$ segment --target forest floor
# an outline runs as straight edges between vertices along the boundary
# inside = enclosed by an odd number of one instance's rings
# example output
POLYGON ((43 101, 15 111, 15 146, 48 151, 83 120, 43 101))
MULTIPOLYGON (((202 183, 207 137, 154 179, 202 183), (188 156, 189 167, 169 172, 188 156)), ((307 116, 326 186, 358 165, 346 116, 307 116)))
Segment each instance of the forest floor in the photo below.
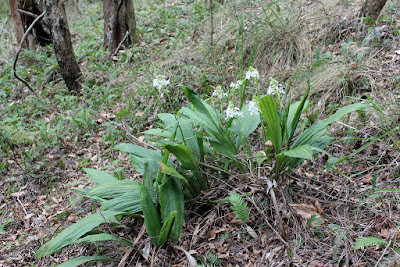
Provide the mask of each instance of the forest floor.
MULTIPOLYGON (((23 51, 16 69, 35 89, 41 99, 37 98, 13 77, 12 66, 18 45, 12 32, 12 23, 7 5, 1 6, 0 25, 0 74, 0 266, 53 266, 73 257, 98 255, 115 258, 115 262, 94 263, 97 266, 273 266, 400 266, 400 152, 399 106, 400 92, 400 3, 394 0, 388 2, 377 22, 357 19, 361 1, 248 1, 236 0, 214 3, 213 46, 211 40, 209 1, 134 1, 141 42, 111 58, 102 46, 103 24, 102 4, 98 1, 83 0, 78 3, 67 1, 66 5, 75 51, 84 77, 82 96, 70 95, 63 82, 51 47, 40 47, 23 51), (134 247, 126 247, 117 242, 102 242, 74 245, 40 259, 35 258, 36 250, 58 232, 98 208, 93 200, 85 198, 71 188, 88 188, 92 183, 82 168, 92 168, 105 171, 119 178, 140 179, 125 153, 115 150, 114 146, 122 142, 140 144, 144 137, 142 132, 158 125, 157 113, 176 111, 188 102, 179 86, 185 85, 204 97, 210 97, 217 84, 228 88, 230 83, 242 78, 250 65, 260 70, 260 90, 267 90, 270 76, 289 87, 294 100, 306 92, 308 78, 311 86, 310 107, 303 119, 309 123, 324 119, 339 106, 364 101, 374 106, 365 112, 353 113, 329 127, 329 134, 337 139, 322 154, 284 173, 280 190, 276 191, 282 224, 278 220, 264 177, 268 177, 271 167, 263 166, 259 175, 251 170, 244 175, 232 169, 224 178, 209 172, 210 189, 199 198, 186 203, 184 227, 178 243, 169 242, 155 250, 145 232, 141 218, 125 218, 117 227, 101 226, 104 231, 134 241, 134 247), (246 196, 250 213, 247 225, 238 220, 229 203, 222 201, 232 190, 246 196), (151 83, 157 75, 163 75, 170 80, 168 98, 162 98, 151 83), (336 158, 345 158, 341 164, 329 165, 328 153, 336 158)), ((255 150, 263 147, 257 132, 250 137, 255 150)), ((251 98, 256 92, 249 89, 245 96, 251 98)))

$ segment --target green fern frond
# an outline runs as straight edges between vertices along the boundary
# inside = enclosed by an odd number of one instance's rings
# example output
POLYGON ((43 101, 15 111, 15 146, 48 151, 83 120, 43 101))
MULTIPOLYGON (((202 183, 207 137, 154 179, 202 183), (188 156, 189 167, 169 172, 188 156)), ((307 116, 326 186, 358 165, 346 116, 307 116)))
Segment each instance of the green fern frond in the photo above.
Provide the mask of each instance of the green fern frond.
POLYGON ((358 249, 362 249, 365 247, 380 245, 387 245, 388 243, 387 241, 379 238, 373 237, 358 237, 360 238, 356 238, 356 242, 354 244, 354 250, 357 251, 358 249))
POLYGON ((249 218, 249 210, 247 206, 247 202, 244 201, 242 196, 232 191, 231 190, 229 197, 226 199, 228 199, 232 206, 232 208, 236 215, 238 219, 242 221, 245 225, 246 224, 249 218))
POLYGON ((219 258, 218 257, 216 254, 210 252, 208 253, 207 253, 206 257, 206 261, 207 265, 205 266, 210 266, 214 267, 215 265, 215 267, 220 266, 223 264, 223 260, 219 258))

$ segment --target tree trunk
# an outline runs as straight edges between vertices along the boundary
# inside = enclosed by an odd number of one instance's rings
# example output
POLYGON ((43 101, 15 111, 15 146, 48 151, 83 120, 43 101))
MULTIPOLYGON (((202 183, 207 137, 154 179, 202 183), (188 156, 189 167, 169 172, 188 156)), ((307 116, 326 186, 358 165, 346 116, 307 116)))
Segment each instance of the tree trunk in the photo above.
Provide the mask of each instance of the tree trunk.
POLYGON ((138 35, 136 27, 136 21, 135 17, 134 6, 132 0, 103 0, 104 22, 104 45, 105 49, 109 49, 111 54, 115 52, 121 43, 126 47, 127 47, 134 43, 138 43, 138 35))
POLYGON ((64 5, 62 0, 45 0, 47 12, 44 20, 45 24, 51 29, 53 44, 58 64, 59 64, 61 74, 69 91, 78 93, 80 91, 81 87, 80 83, 81 73, 78 63, 77 63, 73 49, 70 32, 68 27, 67 18, 64 5))
MULTIPOLYGON (((20 43, 25 32, 32 23, 36 17, 42 13, 43 11, 42 5, 38 2, 33 0, 9 0, 10 9, 11 11, 15 29, 17 41, 20 43)), ((35 43, 39 43, 41 45, 46 45, 51 44, 51 36, 49 31, 43 27, 43 25, 40 21, 35 24, 33 29, 31 33, 29 33, 27 40, 22 44, 22 48, 27 48, 29 39, 29 46, 32 47, 35 43)))
MULTIPOLYGON (((18 5, 17 0, 9 0, 9 4, 12 15, 15 31, 18 44, 20 43, 23 37, 25 31, 23 26, 22 21, 20 14, 17 9, 18 9, 18 5)), ((22 45, 22 48, 27 48, 28 42, 27 44, 27 40, 26 39, 22 45)))
POLYGON ((362 8, 359 16, 362 17, 368 17, 372 19, 372 20, 376 20, 379 16, 381 12, 387 1, 388 0, 366 0, 362 8))

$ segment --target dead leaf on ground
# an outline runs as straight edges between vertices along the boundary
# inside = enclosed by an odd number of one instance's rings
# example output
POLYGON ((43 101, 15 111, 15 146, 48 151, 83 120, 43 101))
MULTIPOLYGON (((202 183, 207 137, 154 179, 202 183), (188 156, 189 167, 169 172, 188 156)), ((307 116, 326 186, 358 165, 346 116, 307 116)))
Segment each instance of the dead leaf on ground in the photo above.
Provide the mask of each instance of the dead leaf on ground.
POLYGON ((392 228, 388 229, 382 229, 380 233, 380 236, 383 238, 390 238, 393 234, 397 233, 397 229, 395 228, 392 228))
POLYGON ((304 219, 308 220, 309 219, 315 214, 317 216, 315 217, 323 220, 323 217, 319 214, 322 212, 322 208, 320 207, 318 202, 317 201, 318 204, 317 205, 307 204, 290 204, 290 207, 292 207, 298 215, 299 215, 304 219))
POLYGON ((254 229, 253 229, 249 226, 247 226, 246 229, 249 234, 255 239, 258 239, 258 235, 255 231, 254 229))
POLYGON ((15 192, 10 194, 11 196, 16 197, 20 197, 26 194, 26 191, 22 191, 18 192, 15 192))
POLYGON ((234 219, 230 221, 229 220, 229 224, 234 225, 243 225, 243 221, 235 219, 234 219))
POLYGON ((106 118, 111 119, 115 118, 116 116, 115 114, 109 113, 103 111, 101 112, 100 113, 101 116, 106 118))
POLYGON ((209 234, 208 233, 209 240, 212 240, 216 238, 216 233, 217 229, 215 228, 211 230, 209 234))
POLYGON ((373 181, 373 176, 370 174, 366 175, 362 180, 362 183, 367 184, 371 184, 372 179, 373 181))

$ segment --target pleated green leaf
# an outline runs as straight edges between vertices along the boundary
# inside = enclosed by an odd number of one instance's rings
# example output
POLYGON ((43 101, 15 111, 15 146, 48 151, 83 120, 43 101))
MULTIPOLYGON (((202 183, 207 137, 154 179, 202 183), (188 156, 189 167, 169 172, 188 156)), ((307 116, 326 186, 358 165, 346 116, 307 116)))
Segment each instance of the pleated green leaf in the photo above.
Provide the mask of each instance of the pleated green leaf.
POLYGON ((55 237, 40 247, 37 251, 35 256, 37 259, 43 256, 49 255, 56 251, 73 243, 87 233, 93 229, 101 224, 110 222, 119 223, 115 216, 123 213, 124 212, 108 211, 104 211, 100 213, 95 213, 87 216, 78 222, 73 224, 64 230, 59 234, 55 237))
POLYGON ((312 160, 313 151, 312 150, 311 146, 307 144, 308 145, 303 145, 290 150, 287 150, 280 153, 286 156, 294 158, 298 158, 303 159, 312 160))
POLYGON ((123 195, 124 193, 139 190, 139 184, 137 181, 129 180, 123 180, 121 181, 113 182, 109 183, 105 183, 97 186, 89 190, 90 196, 94 197, 94 196, 106 199, 114 198, 123 195))
POLYGON ((105 233, 102 233, 98 234, 88 235, 75 241, 74 244, 76 244, 86 242, 93 242, 108 241, 113 240, 117 241, 122 244, 126 246, 130 246, 131 244, 130 242, 123 240, 117 237, 110 234, 105 233))
POLYGON ((292 146, 292 148, 306 144, 312 144, 316 142, 326 131, 328 126, 333 122, 341 119, 342 117, 351 112, 364 109, 372 106, 367 104, 356 103, 342 108, 337 111, 327 119, 315 124, 306 130, 298 136, 292 146))
MULTIPOLYGON (((150 169, 154 172, 156 172, 158 168, 158 163, 162 161, 162 156, 160 152, 142 147, 137 145, 124 143, 115 146, 115 149, 125 152, 129 153, 131 162, 136 171, 140 173, 144 173, 144 168, 146 161, 149 165, 150 169)), ((173 164, 170 160, 167 164, 173 166, 173 164)))
POLYGON ((192 180, 190 183, 189 180, 181 174, 175 169, 170 167, 163 163, 160 163, 162 173, 165 174, 169 175, 178 179, 190 190, 192 194, 197 195, 197 194, 194 188, 193 189, 194 184, 192 180))
POLYGON ((57 267, 76 267, 87 262, 94 261, 114 261, 116 262, 120 260, 112 258, 107 257, 95 256, 82 256, 80 257, 79 257, 68 260, 61 264, 57 265, 57 267))
POLYGON ((143 184, 140 188, 140 201, 145 221, 146 228, 147 234, 152 238, 152 242, 157 245, 157 240, 160 233, 161 227, 161 223, 158 211, 151 198, 147 189, 143 184))
POLYGON ((118 181, 115 177, 105 172, 94 169, 88 168, 83 168, 86 173, 88 174, 92 181, 93 181, 98 184, 102 184, 107 183, 118 181))
POLYGON ((198 166, 194 155, 190 149, 186 146, 185 145, 173 144, 165 144, 164 146, 178 159, 182 166, 184 168, 188 170, 194 170, 194 171, 198 170, 198 166))
POLYGON ((168 238, 171 232, 174 220, 176 216, 177 212, 175 211, 173 212, 172 212, 164 222, 164 223, 161 229, 160 234, 157 241, 157 246, 161 246, 168 238))
POLYGON ((276 101, 272 97, 268 95, 261 99, 260 106, 261 111, 266 124, 267 130, 267 137, 272 143, 276 153, 279 153, 282 147, 282 135, 280 122, 280 118, 278 112, 278 105, 276 101))
MULTIPOLYGON (((109 200, 107 200, 102 203, 101 210, 120 211, 133 214, 140 212, 142 209, 140 202, 140 189, 136 190, 133 190, 125 193, 120 196, 114 198, 109 200)), ((149 193, 152 199, 154 200, 155 198, 155 193, 151 191, 149 193)))
POLYGON ((163 221, 166 222, 170 214, 175 211, 177 212, 171 231, 171 235, 172 239, 176 242, 178 241, 183 224, 184 218, 184 200, 182 188, 179 180, 173 177, 169 177, 159 188, 160 198, 161 213, 163 221))
POLYGON ((295 131, 297 127, 302 113, 306 104, 306 103, 310 89, 310 85, 307 91, 300 102, 295 103, 292 108, 289 109, 289 112, 287 122, 287 127, 288 127, 287 132, 289 135, 289 139, 288 137, 289 144, 290 144, 294 135, 295 131))
POLYGON ((218 125, 218 118, 212 108, 198 97, 192 90, 184 86, 182 88, 184 92, 189 100, 193 105, 200 113, 201 114, 207 117, 208 121, 212 123, 216 126, 218 125))
POLYGON ((150 191, 154 190, 153 189, 153 184, 154 182, 153 177, 154 179, 153 174, 150 168, 148 163, 145 163, 143 177, 143 185, 150 191))
MULTIPOLYGON (((184 169, 189 170, 191 170, 196 176, 201 190, 205 190, 207 187, 207 181, 203 174, 200 171, 200 169, 197 163, 194 155, 190 149, 186 146, 185 145, 171 144, 165 144, 164 146, 178 159, 184 169)), ((192 191, 193 193, 193 189, 196 189, 195 186, 191 180, 190 183, 193 186, 192 191)), ((184 182, 186 186, 187 185, 185 180, 184 182)), ((179 179, 181 178, 179 177, 175 177, 179 179)))

